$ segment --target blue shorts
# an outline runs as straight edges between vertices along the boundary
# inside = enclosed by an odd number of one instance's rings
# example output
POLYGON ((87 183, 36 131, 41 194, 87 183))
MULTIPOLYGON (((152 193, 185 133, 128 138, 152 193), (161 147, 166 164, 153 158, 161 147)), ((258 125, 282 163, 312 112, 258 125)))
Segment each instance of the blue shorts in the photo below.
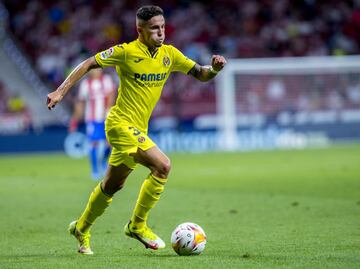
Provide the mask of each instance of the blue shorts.
POLYGON ((90 141, 105 140, 106 140, 105 129, 105 123, 103 122, 96 122, 92 121, 94 122, 87 122, 86 125, 86 131, 87 137, 90 141))

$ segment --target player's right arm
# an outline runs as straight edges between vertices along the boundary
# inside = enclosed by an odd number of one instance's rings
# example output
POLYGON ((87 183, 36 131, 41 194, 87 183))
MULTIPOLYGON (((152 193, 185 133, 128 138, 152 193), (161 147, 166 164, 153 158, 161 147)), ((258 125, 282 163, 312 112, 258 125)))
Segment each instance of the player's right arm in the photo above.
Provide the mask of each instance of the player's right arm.
POLYGON ((172 71, 180 71, 186 74, 192 75, 192 76, 200 81, 205 82, 210 80, 215 77, 220 70, 226 65, 226 61, 224 57, 219 55, 213 55, 211 61, 211 65, 206 65, 202 66, 198 64, 192 60, 183 55, 179 50, 172 46, 169 46, 172 48, 174 61, 173 64, 172 71))
POLYGON ((52 92, 47 95, 47 105, 49 110, 50 110, 55 107, 57 103, 59 103, 75 83, 81 79, 86 73, 92 69, 100 67, 96 60, 94 56, 87 59, 78 65, 68 76, 64 81, 56 90, 52 92))
POLYGON ((226 61, 224 57, 219 55, 212 55, 211 65, 206 65, 202 66, 198 64, 194 64, 196 65, 190 70, 188 74, 192 75, 192 76, 200 81, 204 82, 208 81, 212 79, 216 76, 219 71, 221 71, 226 64, 226 61))

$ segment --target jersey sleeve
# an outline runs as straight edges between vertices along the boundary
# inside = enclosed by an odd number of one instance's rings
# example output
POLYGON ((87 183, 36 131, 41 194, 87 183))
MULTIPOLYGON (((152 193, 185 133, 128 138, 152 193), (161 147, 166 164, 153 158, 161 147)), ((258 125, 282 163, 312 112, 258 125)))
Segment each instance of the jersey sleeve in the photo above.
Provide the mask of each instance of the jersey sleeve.
POLYGON ((118 45, 111 47, 108 49, 100 52, 95 55, 95 59, 99 66, 103 68, 105 67, 116 66, 120 65, 125 59, 125 48, 123 44, 122 45, 118 45))
POLYGON ((175 72, 179 71, 185 74, 186 74, 194 67, 196 63, 192 60, 187 57, 176 48, 172 46, 173 54, 173 62, 172 71, 175 72))

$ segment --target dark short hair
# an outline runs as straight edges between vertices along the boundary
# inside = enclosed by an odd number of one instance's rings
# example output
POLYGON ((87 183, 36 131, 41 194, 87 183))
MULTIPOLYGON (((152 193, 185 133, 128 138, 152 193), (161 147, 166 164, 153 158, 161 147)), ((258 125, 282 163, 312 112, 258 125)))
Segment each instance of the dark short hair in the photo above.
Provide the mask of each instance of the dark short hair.
POLYGON ((163 17, 164 13, 163 10, 158 6, 151 5, 148 5, 140 7, 137 11, 136 16, 136 17, 141 20, 146 21, 150 20, 151 18, 155 16, 162 15, 163 17))

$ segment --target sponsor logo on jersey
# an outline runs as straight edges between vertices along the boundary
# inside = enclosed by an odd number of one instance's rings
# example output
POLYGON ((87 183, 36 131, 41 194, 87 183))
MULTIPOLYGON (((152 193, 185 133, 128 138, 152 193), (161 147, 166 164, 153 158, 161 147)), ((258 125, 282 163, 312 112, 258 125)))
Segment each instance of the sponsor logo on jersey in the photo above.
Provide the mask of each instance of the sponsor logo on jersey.
POLYGON ((164 56, 163 61, 164 66, 166 67, 170 65, 170 58, 168 56, 164 56))
POLYGON ((167 74, 166 72, 164 73, 156 73, 158 74, 152 73, 147 74, 145 73, 141 74, 137 73, 134 74, 134 78, 135 80, 146 81, 161 81, 165 79, 167 74))
POLYGON ((110 48, 109 49, 104 51, 100 53, 100 58, 104 60, 105 59, 109 58, 113 53, 114 52, 114 48, 112 47, 110 48))

